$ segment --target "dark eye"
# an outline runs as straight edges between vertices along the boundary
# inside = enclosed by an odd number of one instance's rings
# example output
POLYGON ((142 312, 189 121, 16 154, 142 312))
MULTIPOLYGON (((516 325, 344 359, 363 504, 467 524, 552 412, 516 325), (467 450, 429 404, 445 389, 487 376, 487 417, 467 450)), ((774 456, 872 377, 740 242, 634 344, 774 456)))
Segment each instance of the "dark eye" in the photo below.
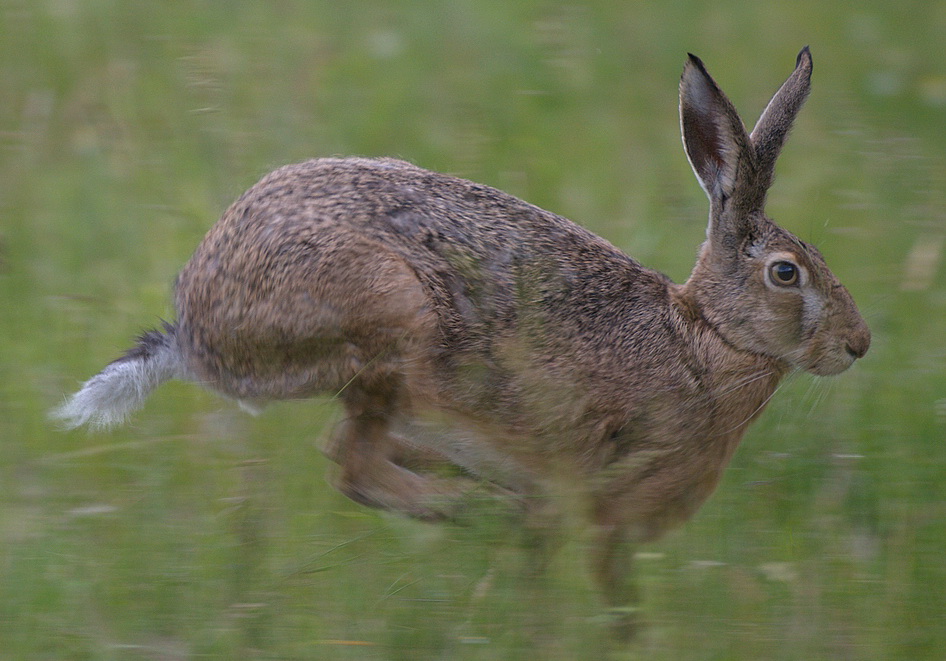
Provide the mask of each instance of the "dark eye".
POLYGON ((789 286, 796 284, 799 278, 799 268, 794 264, 787 261, 776 261, 769 268, 769 273, 772 280, 776 285, 789 286))

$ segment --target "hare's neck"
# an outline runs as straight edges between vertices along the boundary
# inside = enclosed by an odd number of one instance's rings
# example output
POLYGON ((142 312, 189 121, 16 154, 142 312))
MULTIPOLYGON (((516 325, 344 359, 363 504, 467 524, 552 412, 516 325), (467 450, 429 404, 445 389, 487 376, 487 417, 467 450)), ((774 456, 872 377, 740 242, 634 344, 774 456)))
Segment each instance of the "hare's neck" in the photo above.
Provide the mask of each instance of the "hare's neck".
POLYGON ((774 394, 789 368, 784 362, 759 353, 738 348, 729 342, 701 313, 688 294, 685 286, 674 286, 672 297, 681 315, 682 324, 694 350, 694 358, 702 373, 701 383, 705 393, 714 403, 715 416, 712 425, 715 437, 726 444, 737 444, 749 424, 760 414, 774 394))
POLYGON ((710 330, 704 329, 695 332, 705 334, 700 344, 710 350, 701 358, 705 373, 702 381, 703 393, 712 403, 712 414, 705 431, 705 447, 713 464, 721 471, 730 461, 750 425, 764 410, 775 394, 786 371, 783 363, 760 355, 734 349, 710 330))
POLYGON ((727 346, 730 355, 720 360, 716 357, 709 358, 709 368, 703 385, 714 402, 715 418, 713 427, 720 440, 726 439, 734 444, 738 442, 749 425, 763 410, 776 392, 785 372, 782 364, 767 358, 734 350, 727 346))

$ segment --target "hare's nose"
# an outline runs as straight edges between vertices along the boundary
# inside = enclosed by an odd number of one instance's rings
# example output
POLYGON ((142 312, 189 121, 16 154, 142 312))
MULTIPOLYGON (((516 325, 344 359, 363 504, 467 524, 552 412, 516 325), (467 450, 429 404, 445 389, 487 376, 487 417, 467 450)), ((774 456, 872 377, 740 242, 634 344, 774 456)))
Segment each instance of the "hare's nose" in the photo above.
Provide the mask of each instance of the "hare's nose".
POLYGON ((853 358, 858 359, 863 357, 867 352, 869 348, 871 338, 869 328, 864 324, 855 330, 847 340, 845 346, 847 351, 853 358))

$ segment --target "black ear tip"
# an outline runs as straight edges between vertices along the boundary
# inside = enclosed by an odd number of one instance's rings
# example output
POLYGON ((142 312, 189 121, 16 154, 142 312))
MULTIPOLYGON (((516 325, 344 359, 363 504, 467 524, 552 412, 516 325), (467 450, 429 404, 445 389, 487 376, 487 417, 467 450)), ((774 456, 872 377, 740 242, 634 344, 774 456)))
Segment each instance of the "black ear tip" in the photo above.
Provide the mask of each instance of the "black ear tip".
POLYGON ((812 68, 812 58, 809 46, 807 45, 802 48, 798 55, 796 59, 796 69, 804 63, 806 64, 808 68, 812 68))
POLYGON ((694 67, 705 75, 709 75, 703 62, 700 58, 693 54, 688 52, 688 58, 687 62, 685 66, 685 71, 689 68, 694 67))

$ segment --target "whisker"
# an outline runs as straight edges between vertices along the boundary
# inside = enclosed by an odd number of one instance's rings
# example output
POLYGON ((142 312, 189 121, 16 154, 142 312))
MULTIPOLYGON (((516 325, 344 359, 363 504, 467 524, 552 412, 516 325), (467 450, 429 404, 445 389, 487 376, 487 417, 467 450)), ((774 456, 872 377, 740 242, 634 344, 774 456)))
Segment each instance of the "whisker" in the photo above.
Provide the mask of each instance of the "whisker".
POLYGON ((740 422, 732 427, 722 432, 722 434, 727 434, 749 423, 768 403, 782 387, 784 383, 784 381, 776 386, 770 394, 766 397, 762 403, 740 422))
POLYGON ((821 406, 824 401, 828 398, 833 383, 822 379, 818 380, 812 379, 809 385, 807 395, 811 402, 807 415, 810 418, 815 410, 821 406))
POLYGON ((772 370, 762 370, 756 373, 751 374, 741 380, 736 382, 725 390, 719 393, 719 396, 723 396, 757 381, 775 374, 772 370))
MULTIPOLYGON (((799 371, 798 368, 794 368, 780 381, 769 395, 759 405, 737 424, 723 432, 725 434, 732 432, 749 423, 771 400, 775 395, 790 379, 793 375, 799 371)), ((727 390, 724 394, 732 391, 739 387, 746 385, 766 376, 770 376, 775 373, 771 371, 764 371, 754 375, 731 388, 727 390)))

